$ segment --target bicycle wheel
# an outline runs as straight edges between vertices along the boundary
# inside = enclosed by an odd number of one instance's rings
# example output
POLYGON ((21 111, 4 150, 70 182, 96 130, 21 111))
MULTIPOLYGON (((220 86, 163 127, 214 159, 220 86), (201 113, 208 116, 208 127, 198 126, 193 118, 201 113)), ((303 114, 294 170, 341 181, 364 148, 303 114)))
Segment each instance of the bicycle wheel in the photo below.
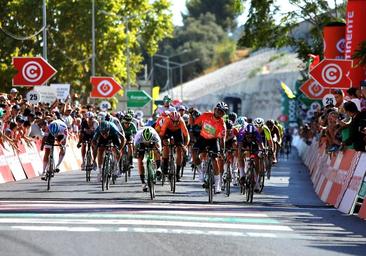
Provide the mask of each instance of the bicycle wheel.
POLYGON ((90 182, 91 171, 92 167, 92 157, 91 152, 92 151, 88 150, 86 156, 86 161, 83 163, 86 163, 85 169, 86 175, 86 182, 90 182))
POLYGON ((184 156, 183 159, 181 167, 180 177, 183 177, 184 169, 186 165, 186 156, 184 156))
POLYGON ((195 164, 192 168, 193 176, 193 180, 195 180, 197 170, 197 166, 195 164))
POLYGON ((175 167, 174 158, 171 158, 170 165, 170 170, 169 174, 170 182, 171 192, 175 193, 176 185, 176 171, 175 167))
POLYGON ((108 163, 109 165, 108 160, 109 162, 108 157, 107 155, 105 156, 104 157, 102 169, 102 191, 103 191, 108 188, 107 187, 106 185, 107 183, 108 167, 109 169, 108 163))
POLYGON ((53 175, 54 169, 53 157, 51 156, 50 156, 48 164, 48 167, 46 173, 47 186, 47 190, 49 191, 51 187, 51 179, 53 175))
POLYGON ((227 196, 230 196, 230 189, 231 183, 230 185, 231 181, 231 174, 230 165, 228 165, 227 168, 226 172, 225 185, 225 191, 227 196))
POLYGON ((261 193, 263 191, 264 187, 265 179, 265 175, 264 171, 261 171, 259 178, 259 193, 261 193))
POLYGON ((211 163, 209 163, 207 171, 208 179, 207 178, 208 192, 208 201, 209 203, 213 203, 214 185, 213 186, 214 181, 213 172, 212 168, 211 163))
POLYGON ((253 199, 254 191, 254 171, 251 167, 248 171, 249 175, 248 176, 247 182, 246 197, 246 201, 250 203, 252 203, 253 199))
POLYGON ((271 176, 271 171, 273 158, 272 160, 273 157, 270 155, 268 155, 267 166, 267 179, 269 180, 271 176))
POLYGON ((129 168, 128 157, 126 154, 126 152, 123 157, 123 170, 125 178, 125 180, 126 184, 128 180, 128 175, 129 177, 128 173, 130 172, 129 168))
POLYGON ((153 200, 155 197, 155 188, 154 184, 155 182, 154 175, 155 177, 154 172, 151 161, 152 160, 148 159, 147 164, 147 181, 150 195, 150 199, 153 200))

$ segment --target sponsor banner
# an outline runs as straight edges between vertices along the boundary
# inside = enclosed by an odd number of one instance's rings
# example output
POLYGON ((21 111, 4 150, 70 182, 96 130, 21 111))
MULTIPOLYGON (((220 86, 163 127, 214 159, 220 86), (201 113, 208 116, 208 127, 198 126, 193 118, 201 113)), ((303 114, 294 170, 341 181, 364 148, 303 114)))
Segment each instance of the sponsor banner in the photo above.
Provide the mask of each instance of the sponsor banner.
MULTIPOLYGON (((366 14, 366 0, 348 0, 346 16, 346 31, 345 38, 346 42, 345 47, 345 59, 352 59, 352 56, 358 48, 361 43, 366 40, 365 20, 366 14)), ((352 82, 353 87, 360 87, 360 81, 361 81, 366 79, 366 70, 364 67, 358 66, 358 61, 354 59, 353 67, 350 71, 350 78, 352 82)))
POLYGON ((14 178, 9 166, 6 160, 6 158, 3 152, 6 150, 0 146, 0 183, 11 182, 9 181, 14 181, 14 178))
POLYGON ((5 149, 3 151, 4 156, 5 154, 5 159, 13 175, 15 181, 19 180, 26 179, 26 175, 25 174, 22 166, 19 160, 18 156, 15 151, 13 151, 12 147, 6 142, 4 142, 5 149))
POLYGON ((335 23, 331 23, 327 25, 323 28, 324 44, 324 58, 331 59, 344 59, 345 47, 345 38, 346 24, 344 23, 339 22, 335 23))

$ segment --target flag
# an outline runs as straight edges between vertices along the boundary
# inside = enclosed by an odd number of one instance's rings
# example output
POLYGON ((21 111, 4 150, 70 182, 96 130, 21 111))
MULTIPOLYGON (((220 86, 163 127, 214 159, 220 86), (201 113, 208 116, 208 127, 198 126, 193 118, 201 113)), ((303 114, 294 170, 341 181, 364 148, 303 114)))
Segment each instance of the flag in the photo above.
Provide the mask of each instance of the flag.
POLYGON ((297 97, 293 94, 293 93, 291 89, 282 81, 280 81, 281 85, 282 88, 285 93, 289 99, 293 99, 297 97))
MULTIPOLYGON (((154 88, 153 86, 152 92, 152 96, 153 100, 157 100, 159 98, 160 88, 159 86, 155 86, 154 88)), ((153 106, 153 111, 156 111, 154 110, 158 107, 157 106, 155 103, 153 106)))
POLYGON ((308 54, 309 59, 308 62, 308 68, 310 72, 314 67, 320 63, 320 56, 318 55, 308 54))

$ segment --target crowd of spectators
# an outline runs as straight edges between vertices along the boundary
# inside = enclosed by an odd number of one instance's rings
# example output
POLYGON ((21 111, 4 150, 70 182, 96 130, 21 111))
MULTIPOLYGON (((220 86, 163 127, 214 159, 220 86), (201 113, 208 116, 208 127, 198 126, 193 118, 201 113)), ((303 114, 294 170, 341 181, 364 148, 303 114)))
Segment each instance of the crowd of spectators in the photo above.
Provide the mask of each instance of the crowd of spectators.
POLYGON ((301 126, 299 133, 308 145, 315 136, 319 141, 321 145, 325 144, 328 153, 332 153, 346 149, 353 149, 357 151, 366 151, 366 81, 361 81, 361 89, 351 88, 347 90, 347 95, 340 89, 332 89, 331 92, 335 98, 335 105, 330 104, 316 111, 310 123, 307 123, 301 126))
POLYGON ((18 143, 30 143, 32 140, 42 138, 46 130, 47 124, 56 119, 62 119, 67 125, 71 133, 77 134, 80 127, 83 114, 89 111, 93 111, 93 106, 89 105, 82 109, 72 104, 69 98, 62 102, 60 100, 56 100, 51 104, 47 103, 31 104, 20 94, 16 88, 13 88, 8 94, 4 93, 0 93, 0 146, 4 147, 4 141, 7 141, 16 151, 18 143))

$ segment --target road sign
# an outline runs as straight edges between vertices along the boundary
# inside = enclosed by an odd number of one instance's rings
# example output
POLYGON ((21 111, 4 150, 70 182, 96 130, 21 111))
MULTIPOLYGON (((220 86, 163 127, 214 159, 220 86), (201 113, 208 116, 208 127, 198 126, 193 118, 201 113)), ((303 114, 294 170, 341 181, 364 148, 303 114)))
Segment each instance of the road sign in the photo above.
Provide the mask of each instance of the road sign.
POLYGON ((40 101, 40 97, 41 99, 40 93, 34 90, 29 91, 26 95, 26 98, 29 103, 34 104, 38 104, 40 101))
POLYGON ((58 72, 45 60, 41 57, 13 57, 12 61, 13 65, 19 72, 14 76, 12 80, 13 86, 40 86, 44 84, 53 76, 58 72))
POLYGON ((127 91, 127 99, 128 99, 127 103, 127 107, 143 107, 147 104, 152 100, 151 96, 148 94, 143 90, 134 90, 130 91, 127 91))
POLYGON ((351 80, 348 76, 352 65, 352 61, 350 60, 328 59, 324 59, 313 69, 310 72, 310 74, 314 80, 315 80, 321 85, 325 88, 342 88, 340 89, 350 88, 352 84, 351 80))
POLYGON ((103 111, 106 111, 111 108, 111 105, 109 101, 103 101, 99 104, 99 108, 103 111))
POLYGON ((317 100, 321 100, 329 91, 329 89, 326 89, 323 87, 317 82, 312 79, 308 79, 304 84, 300 86, 299 90, 307 97, 310 99, 317 100))
POLYGON ((336 100, 334 95, 332 94, 326 94, 323 98, 322 100, 323 106, 331 105, 335 106, 336 104, 336 100))
POLYGON ((118 91, 122 89, 122 86, 117 83, 112 77, 92 77, 91 76, 90 81, 93 86, 92 90, 90 94, 90 97, 95 98, 110 98, 114 96, 118 91))

